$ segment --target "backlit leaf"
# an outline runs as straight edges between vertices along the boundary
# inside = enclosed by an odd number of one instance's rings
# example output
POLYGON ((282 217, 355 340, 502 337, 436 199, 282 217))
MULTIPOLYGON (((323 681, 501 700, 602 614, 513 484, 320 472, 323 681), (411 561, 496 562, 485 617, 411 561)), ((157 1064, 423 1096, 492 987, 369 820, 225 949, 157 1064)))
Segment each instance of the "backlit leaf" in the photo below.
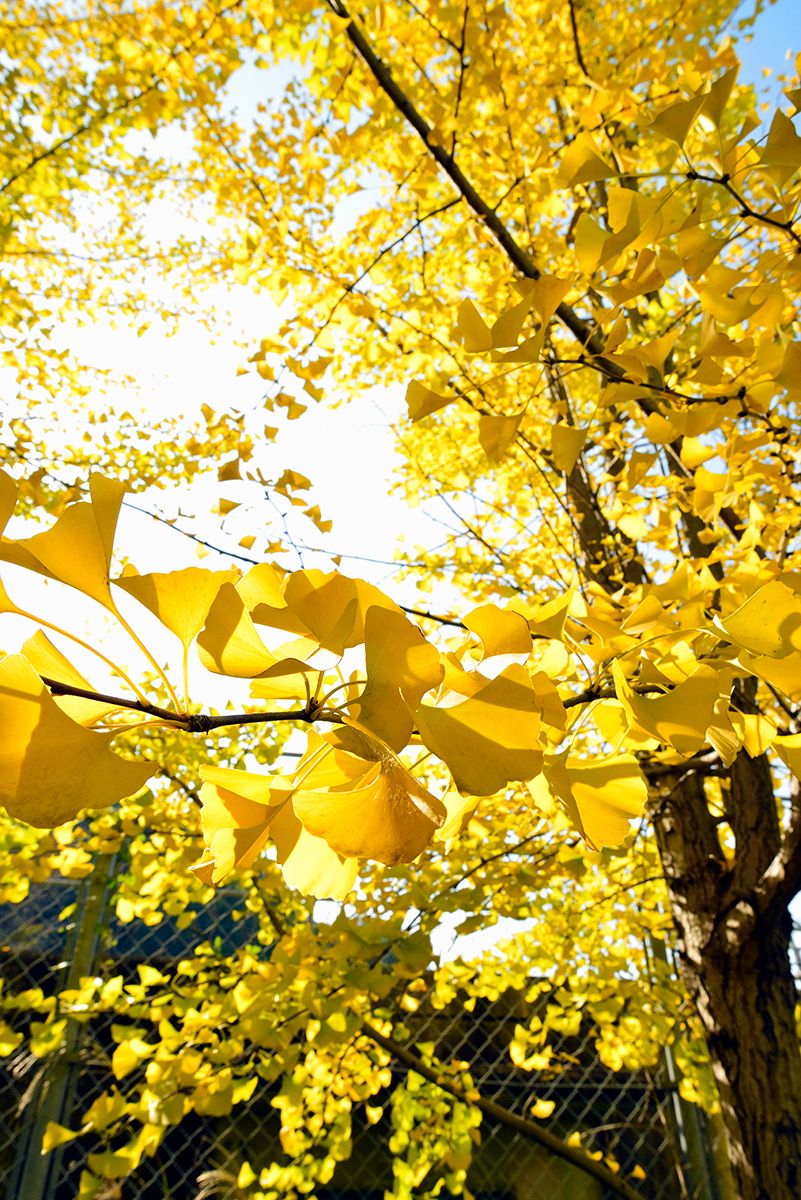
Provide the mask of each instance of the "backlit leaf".
POLYGON ((527 620, 520 614, 510 610, 505 610, 493 604, 487 604, 473 610, 463 618, 464 623, 482 642, 484 659, 498 655, 515 654, 527 654, 531 651, 532 641, 527 620))
POLYGON ((691 128, 707 101, 707 96, 696 96, 686 100, 678 101, 668 106, 659 113, 652 123, 652 128, 682 146, 691 128))
POLYGON ((421 705, 416 714, 416 721, 424 744, 447 764, 460 791, 480 796, 493 794, 511 780, 528 780, 538 774, 542 765, 542 751, 539 745, 540 715, 537 698, 528 673, 521 667, 512 665, 467 700, 449 708, 421 705))
POLYGON ((563 154, 559 174, 565 186, 572 187, 581 184, 605 179, 618 173, 616 168, 605 160, 595 139, 588 133, 580 133, 563 154))
POLYGON ((276 664, 277 659, 267 648, 259 635, 242 599, 232 584, 224 582, 219 589, 206 618, 205 625, 197 640, 199 657, 204 666, 210 671, 236 677, 255 678, 276 664))
POLYGON ((139 601, 188 647, 203 627, 213 602, 223 583, 233 584, 238 577, 234 571, 213 572, 203 568, 191 567, 167 573, 125 574, 113 582, 139 601))
POLYGON ((478 353, 491 350, 493 345, 492 333, 484 321, 473 302, 469 299, 464 299, 459 307, 457 321, 457 329, 467 353, 478 353))
POLYGON ((801 734, 792 734, 776 738, 773 743, 775 749, 786 765, 799 780, 801 780, 801 734))
POLYGON ((551 426, 551 455, 555 465, 559 470, 568 474, 572 471, 585 444, 588 431, 586 427, 578 427, 560 423, 551 426))
POLYGON ((14 512, 17 498, 17 486, 15 480, 5 471, 0 468, 0 535, 14 512))
POLYGON ((419 629, 410 622, 403 613, 372 606, 367 612, 365 623, 365 650, 367 682, 356 705, 351 708, 352 716, 397 751, 407 744, 413 728, 413 713, 425 693, 440 683, 445 673, 438 652, 425 638, 419 629))
POLYGON ((392 865, 413 860, 428 845, 434 832, 445 820, 446 810, 440 801, 426 790, 403 765, 387 745, 362 728, 351 726, 322 737, 310 730, 308 751, 297 770, 298 787, 293 796, 294 811, 308 831, 324 840, 343 857, 368 857, 392 865))
POLYGON ((280 808, 290 802, 290 790, 272 785, 269 777, 226 768, 208 767, 200 769, 204 781, 200 791, 202 828, 206 847, 213 866, 201 873, 212 883, 218 883, 236 867, 244 869, 252 865, 265 846, 270 836, 270 825, 280 808))
MULTIPOLYGON (((91 684, 53 643, 39 630, 23 644, 22 653, 38 674, 78 688, 91 690, 91 684)), ((52 697, 57 706, 80 725, 89 725, 116 709, 116 705, 75 696, 63 695, 52 697)))
POLYGON ((122 484, 95 473, 90 480, 90 500, 69 505, 51 528, 30 538, 0 544, 0 557, 72 586, 113 611, 114 604, 109 585, 109 576, 115 529, 125 488, 122 484))
POLYGON ((506 453, 515 438, 524 414, 522 412, 509 416, 483 414, 479 418, 479 441, 490 462, 498 462, 506 453))
POLYGON ((592 849, 619 845, 630 832, 630 821, 640 815, 648 798, 647 783, 635 758, 625 753, 593 762, 570 759, 566 753, 545 762, 543 774, 529 785, 535 800, 543 790, 550 789, 560 800, 568 817, 592 849))
POLYGON ((59 708, 30 664, 21 655, 12 655, 0 661, 0 800, 10 815, 37 827, 50 828, 73 818, 83 809, 104 808, 140 789, 153 772, 154 764, 129 762, 110 750, 111 734, 89 732, 70 718, 59 708))
POLYGON ((719 621, 727 635, 736 643, 755 655, 766 655, 773 658, 782 658, 794 650, 801 650, 801 598, 780 580, 774 580, 761 587, 736 610, 719 621))
POLYGON ((499 348, 516 345, 532 305, 531 297, 527 294, 523 299, 509 309, 501 313, 493 324, 491 332, 494 347, 499 348))
POLYGON ((451 396, 445 396, 431 390, 420 382, 415 380, 410 382, 407 389, 406 400, 410 420, 416 422, 454 402, 457 397, 451 396))
POLYGON ((271 832, 284 879, 290 887, 319 899, 343 900, 354 886, 358 872, 358 858, 339 855, 323 838, 315 836, 307 830, 295 814, 290 805, 280 808, 272 824, 271 832))
MULTIPOLYGON (((273 595, 251 606, 251 615, 255 622, 298 635, 296 640, 284 644, 283 651, 288 655, 304 657, 321 648, 340 656, 347 647, 357 645, 364 639, 364 624, 367 610, 375 605, 398 613, 398 606, 372 584, 333 572, 326 573, 314 569, 294 572, 286 576, 282 586, 281 604, 273 595)), ((252 599, 257 593, 252 586, 247 593, 252 599)), ((241 583, 237 590, 242 591, 241 583)))
POLYGON ((687 678, 664 695, 642 696, 637 694, 630 685, 619 662, 615 662, 612 667, 617 695, 625 710, 629 721, 643 732, 672 747, 681 754, 693 754, 705 743, 707 727, 713 722, 716 705, 724 685, 719 673, 708 667, 700 666, 687 678))

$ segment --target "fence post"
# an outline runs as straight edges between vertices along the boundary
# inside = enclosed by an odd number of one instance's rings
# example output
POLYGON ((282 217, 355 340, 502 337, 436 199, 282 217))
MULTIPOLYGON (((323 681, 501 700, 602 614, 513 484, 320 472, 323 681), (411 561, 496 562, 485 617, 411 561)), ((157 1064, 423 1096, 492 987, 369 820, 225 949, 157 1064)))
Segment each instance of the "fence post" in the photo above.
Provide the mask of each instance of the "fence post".
MULTIPOLYGON (((31 1104, 32 1114, 21 1133, 11 1177, 7 1200, 47 1200, 52 1193, 59 1154, 42 1154, 43 1137, 49 1122, 64 1123, 70 1116, 75 1085, 80 1072, 76 1067, 84 1027, 78 1021, 68 1021, 63 1049, 46 1064, 31 1104)), ((100 855, 95 858, 93 870, 81 886, 73 931, 65 949, 65 972, 58 989, 77 988, 82 977, 95 975, 100 953, 110 884, 117 855, 100 855)))

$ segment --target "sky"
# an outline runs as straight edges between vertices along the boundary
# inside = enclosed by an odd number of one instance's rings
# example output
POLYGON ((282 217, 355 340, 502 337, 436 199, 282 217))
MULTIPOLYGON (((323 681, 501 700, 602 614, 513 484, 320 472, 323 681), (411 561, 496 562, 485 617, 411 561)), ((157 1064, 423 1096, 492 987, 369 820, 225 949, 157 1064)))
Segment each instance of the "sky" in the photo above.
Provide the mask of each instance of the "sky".
MULTIPOLYGON (((783 70, 787 70, 792 58, 801 51, 801 3, 797 0, 777 0, 774 4, 767 6, 758 17, 750 40, 742 40, 737 43, 737 51, 742 63, 741 80, 750 81, 761 86, 767 85, 768 98, 776 103, 781 88, 775 82, 775 76, 783 70), (767 80, 763 74, 763 68, 769 69, 773 74, 767 80)), ((744 4, 740 11, 746 12, 750 5, 744 4)))

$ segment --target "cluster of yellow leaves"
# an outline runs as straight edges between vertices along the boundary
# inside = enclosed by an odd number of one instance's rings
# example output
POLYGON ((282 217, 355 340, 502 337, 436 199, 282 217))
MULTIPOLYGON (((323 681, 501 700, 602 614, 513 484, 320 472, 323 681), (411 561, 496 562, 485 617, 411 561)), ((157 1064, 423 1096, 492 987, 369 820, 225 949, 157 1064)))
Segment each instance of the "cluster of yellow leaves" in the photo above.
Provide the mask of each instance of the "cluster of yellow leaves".
MULTIPOLYGON (((270 842, 291 885, 318 895, 343 897, 353 887, 360 859, 372 858, 389 865, 415 860, 440 827, 452 837, 466 810, 463 800, 434 795, 397 755, 419 745, 445 764, 458 791, 469 798, 493 795, 514 781, 529 781, 533 800, 548 811, 560 805, 591 847, 621 843, 648 796, 637 753, 643 750, 669 764, 711 747, 727 765, 743 745, 752 755, 772 746, 793 771, 799 768, 798 739, 761 718, 729 711, 732 680, 751 674, 794 699, 801 674, 801 587, 797 573, 754 563, 720 583, 680 569, 669 583, 630 590, 623 608, 599 588, 592 601, 576 592, 559 606, 483 605, 465 617, 463 636, 439 648, 383 593, 362 581, 310 570, 287 573, 265 563, 244 574, 193 567, 168 573, 111 575, 114 532, 124 488, 95 475, 88 500, 70 505, 50 529, 23 539, 2 538, 0 559, 75 588, 106 609, 158 667, 119 609, 112 588, 117 585, 151 611, 180 643, 184 660, 196 640, 201 662, 212 672, 252 680, 253 697, 306 702, 301 710, 232 715, 231 723, 292 719, 334 723, 328 734, 309 730, 307 749, 291 777, 213 766, 202 769, 202 815, 207 851, 196 870, 201 881, 217 883, 235 867, 249 868, 270 842), (574 708, 588 711, 606 752, 586 760, 580 721, 564 704, 581 661, 595 663, 597 675, 574 708), (364 675, 344 666, 355 648, 363 647, 364 675), (704 605, 715 591, 720 597, 711 619, 704 605)), ((140 690, 128 700, 98 696, 41 632, 0 664, 2 796, 9 813, 37 826, 55 826, 82 810, 114 803, 143 785, 159 764, 124 759, 109 744, 149 708, 140 690)), ((202 730, 164 676, 174 707, 149 713, 164 725, 202 730)), ((1 477, 6 516, 13 510, 14 481, 1 477)), ((4 593, 5 611, 22 612, 4 593)))
MULTIPOLYGON (((566 980, 537 1024, 522 1022, 511 1055, 532 1070, 548 1068, 550 1032, 577 1030, 585 1010, 600 1024, 599 1053, 615 1067, 650 1063, 681 1006, 669 971, 654 1004, 643 983, 655 973, 628 938, 611 935, 615 872, 599 880, 568 841, 552 875, 506 842, 511 828, 525 841, 541 810, 559 831, 570 821, 592 847, 621 842, 646 798, 645 766, 669 767, 694 756, 725 766, 741 748, 800 773, 799 735, 782 732, 782 705, 799 693, 801 591, 789 554, 799 517, 793 429, 798 425, 797 225, 799 138, 785 112, 759 131, 748 91, 735 86, 731 50, 709 51, 707 34, 732 11, 730 0, 705 0, 681 28, 667 30, 657 0, 578 13, 525 0, 478 12, 440 6, 422 18, 403 5, 363 4, 359 20, 432 125, 428 146, 452 146, 467 177, 547 273, 514 281, 465 206, 443 192, 443 179, 353 55, 342 21, 324 24, 309 2, 251 12, 167 3, 99 13, 86 30, 103 64, 86 99, 85 47, 27 6, 4 47, 11 58, 31 61, 23 88, 39 125, 10 145, 6 265, 14 264, 2 311, 15 331, 6 348, 42 387, 54 369, 25 333, 28 292, 80 306, 99 293, 88 274, 30 289, 21 266, 53 249, 41 220, 19 221, 22 194, 35 197, 29 211, 70 224, 69 196, 91 172, 109 118, 122 153, 120 227, 132 230, 127 134, 203 115, 183 195, 217 205, 221 242, 211 265, 184 243, 168 260, 294 298, 296 310, 251 359, 260 378, 277 385, 265 407, 294 421, 328 392, 326 373, 342 394, 410 375, 412 494, 463 493, 483 514, 430 565, 472 596, 462 632, 448 639, 424 633, 382 593, 359 580, 262 564, 247 574, 197 569, 109 578, 119 487, 102 478, 44 534, 1 542, 0 559, 83 591, 142 649, 117 607, 118 590, 139 601, 178 639, 184 675, 193 644, 207 670, 251 682, 253 700, 302 705, 300 721, 333 724, 334 732, 313 732, 291 776, 256 769, 244 754, 178 775, 162 735, 185 739, 196 708, 165 678, 152 697, 176 718, 158 730, 131 728, 143 713, 43 686, 42 676, 91 693, 91 685, 41 631, 0 667, 2 797, 20 818, 48 825, 95 803, 117 802, 87 841, 113 848, 127 822, 152 849, 147 867, 121 891, 125 919, 154 921, 236 867, 250 880, 275 854, 290 885, 321 895, 345 895, 360 868, 374 889, 376 921, 395 908, 398 879, 429 930, 442 911, 470 912, 463 929, 501 912, 538 923, 512 954, 477 973, 441 970, 435 995, 495 996, 559 965, 566 980), (206 853, 190 883, 179 836, 149 835, 125 795, 165 763, 189 790, 200 777, 206 853), (234 126, 217 105, 241 48, 300 55, 309 74, 254 128, 234 126), (572 476, 598 497, 601 533, 588 531, 562 498, 572 476), (578 347, 561 328, 563 304, 589 315, 603 348, 578 347), (364 185, 383 199, 336 235, 338 206, 364 185), (761 712, 732 706, 733 682, 761 680, 761 712), (562 900, 569 889, 607 924, 577 921, 562 900), (55 150, 59 136, 82 152, 68 161, 55 150), (551 881, 545 919, 533 899, 551 881), (431 842, 430 863, 404 869, 431 842), (483 860, 495 853, 506 874, 494 875, 483 860), (681 543, 676 515, 698 535, 681 543), (382 875, 363 858, 395 865, 382 875), (75 112, 92 136, 76 136, 75 112)), ((287 1071, 279 1106, 289 1164, 242 1172, 239 1185, 279 1196, 327 1182, 348 1138, 350 1102, 375 1095, 376 1063, 352 1039, 363 998, 381 991, 365 963, 384 950, 345 936, 337 943, 361 991, 347 1014, 305 994, 308 980, 332 973, 330 945, 293 931, 269 963, 190 962, 165 1004, 147 1004, 164 980, 142 977, 139 991, 73 998, 127 1013, 116 1030, 115 1073, 132 1097, 106 1096, 86 1124, 108 1133, 108 1151, 90 1164, 100 1174, 121 1178, 187 1110, 219 1115, 248 1096, 254 1071, 287 1071), (297 1000, 307 1024, 303 1063, 269 1011, 297 1000), (241 1067, 230 1062, 249 1041, 265 1053, 241 1067), (346 1045, 350 1081, 343 1084, 333 1062, 346 1045), (337 1135, 317 1154, 326 1127, 337 1135)), ((398 1191, 420 1187, 445 1141, 463 1151, 448 1177, 458 1187, 474 1129, 415 1085, 397 1102, 398 1191)), ((237 481, 263 431, 209 410, 186 461, 220 451, 220 482, 237 481)), ((90 854, 59 830, 37 867, 35 841, 9 843, 22 870, 87 871, 90 854)), ((646 882, 659 866, 644 850, 642 879, 618 869, 619 885, 646 889, 642 942, 664 930, 664 894, 646 882)), ((73 460, 147 474, 114 434, 73 460)), ((63 1019, 43 1000, 33 1051, 44 1056, 63 1042, 63 1019)), ((309 480, 290 470, 272 489, 326 527, 304 496, 309 480)), ((32 465, 48 458, 24 421, 12 427, 14 453, 32 465)), ((146 478, 182 474, 175 450, 159 443, 146 478)), ((20 484, 26 503, 47 506, 53 490, 41 470, 20 484)), ((142 194, 169 172, 143 154, 135 169, 142 194)), ((145 248, 130 240, 114 247, 121 261, 145 248)), ((117 672, 135 700, 147 692, 117 672)), ((426 984, 403 997, 410 1012, 426 984)), ((257 461, 248 477, 268 480, 257 461)))

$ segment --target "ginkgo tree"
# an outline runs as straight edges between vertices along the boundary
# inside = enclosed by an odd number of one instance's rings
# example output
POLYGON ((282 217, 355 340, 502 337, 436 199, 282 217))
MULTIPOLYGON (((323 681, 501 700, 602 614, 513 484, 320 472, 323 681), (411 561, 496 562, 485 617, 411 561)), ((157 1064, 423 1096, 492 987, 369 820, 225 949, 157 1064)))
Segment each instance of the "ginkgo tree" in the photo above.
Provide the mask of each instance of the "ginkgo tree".
MULTIPOLYGON (((467 598, 461 612, 438 617, 407 611, 363 581, 261 561, 258 513, 246 535, 252 570, 113 574, 112 543, 123 486, 99 473, 46 531, 0 543, 3 561, 73 587, 100 605, 148 665, 158 695, 116 658, 106 662, 125 694, 96 689, 42 637, 3 662, 5 802, 11 815, 45 826, 131 794, 155 768, 140 761, 142 725, 199 736, 223 727, 294 722, 309 726, 307 749, 291 776, 207 764, 201 771, 205 852, 195 870, 204 884, 252 867, 270 844, 290 885, 316 895, 347 896, 363 862, 412 863, 444 828, 455 839, 482 797, 522 793, 541 811, 566 813, 589 848, 619 844, 642 811, 653 828, 677 934, 683 979, 707 1039, 739 1195, 789 1198, 798 1193, 801 1086, 788 906, 801 885, 799 683, 801 584, 797 569, 799 190, 798 80, 787 80, 786 106, 762 121, 721 30, 735 6, 712 0, 668 25, 652 0, 591 12, 579 3, 422 6, 303 1, 288 11, 268 4, 109 10, 92 19, 90 44, 35 3, 18 25, 37 29, 38 60, 13 43, 25 84, 11 83, 29 120, 10 148, 5 200, 16 220, 9 253, 25 296, 41 256, 54 278, 45 199, 58 193, 51 219, 73 230, 99 170, 131 228, 140 203, 164 188, 183 203, 214 206, 214 252, 188 232, 165 267, 191 282, 202 269, 292 302, 285 324, 252 351, 250 368, 269 384, 268 409, 292 417, 333 390, 354 396, 373 383, 405 382, 411 428, 403 428, 408 500, 440 497, 456 530, 444 551, 422 554, 430 585, 445 578, 467 598), (299 65, 281 100, 238 122, 227 104, 226 86, 237 66, 292 57, 299 65), (185 683, 192 644, 208 672, 253 683, 247 712, 199 710, 185 683), (192 140, 180 178, 153 154, 137 151, 142 187, 130 186, 131 138, 180 124, 192 140), (177 640, 176 666, 166 670, 138 632, 123 592, 151 611, 177 640), (344 232, 336 214, 354 193, 369 200, 344 232), (91 795, 75 785, 75 764, 92 760, 91 795)), ((254 420, 228 413, 219 478, 264 484, 254 420)), ((23 428, 8 453, 25 502, 65 503, 57 470, 29 485, 14 453, 46 465, 46 442, 23 428)), ((274 490, 297 501, 307 482, 290 474, 274 490)), ((4 477, 3 509, 13 511, 14 479, 4 477)), ((91 234, 116 262, 106 227, 91 234)), ((118 447, 93 456, 120 469, 118 447)), ((145 254, 145 242, 124 242, 123 254, 145 254)))

